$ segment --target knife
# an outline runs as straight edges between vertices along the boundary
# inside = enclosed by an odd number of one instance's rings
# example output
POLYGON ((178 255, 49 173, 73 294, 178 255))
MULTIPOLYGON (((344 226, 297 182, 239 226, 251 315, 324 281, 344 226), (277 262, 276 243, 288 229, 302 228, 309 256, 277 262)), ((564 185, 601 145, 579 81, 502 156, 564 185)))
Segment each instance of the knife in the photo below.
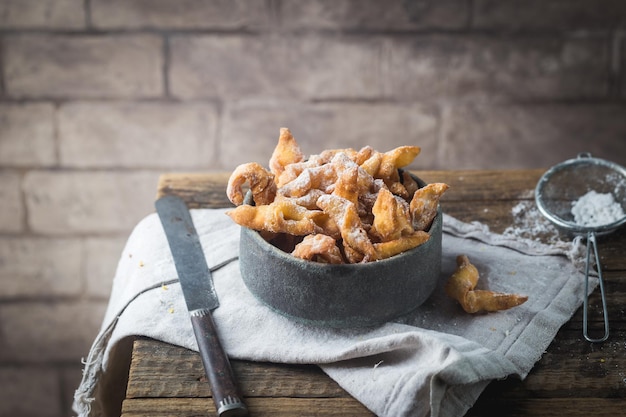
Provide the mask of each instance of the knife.
POLYGON ((210 271, 189 211, 184 201, 177 196, 163 196, 154 203, 167 238, 189 314, 203 364, 211 389, 218 416, 248 416, 248 410, 239 392, 229 360, 221 345, 211 311, 218 307, 219 303, 210 271))

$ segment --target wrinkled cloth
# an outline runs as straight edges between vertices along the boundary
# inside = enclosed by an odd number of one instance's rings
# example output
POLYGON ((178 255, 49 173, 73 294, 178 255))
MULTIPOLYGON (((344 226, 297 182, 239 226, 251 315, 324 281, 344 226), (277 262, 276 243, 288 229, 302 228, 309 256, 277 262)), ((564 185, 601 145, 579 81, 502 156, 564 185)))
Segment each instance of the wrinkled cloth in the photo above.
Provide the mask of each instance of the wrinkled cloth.
MULTIPOLYGON (((323 328, 299 323, 277 314, 254 298, 241 279, 238 258, 240 229, 219 209, 190 210, 212 273, 221 306, 212 312, 223 346, 231 359, 317 365, 343 388, 379 417, 417 416, 450 417, 463 416, 490 381, 510 376, 525 377, 539 359, 558 331, 583 302, 582 246, 579 241, 552 245, 491 233, 483 224, 462 222, 450 216, 444 216, 442 271, 438 287, 425 303, 410 314, 377 327, 341 329, 323 328), (528 301, 520 306, 496 313, 469 315, 444 293, 443 285, 456 268, 456 257, 465 253, 481 274, 478 287, 496 291, 529 295, 528 301)), ((121 256, 113 283, 112 293, 101 329, 86 360, 83 379, 75 394, 74 409, 80 416, 107 415, 108 391, 114 377, 119 377, 119 357, 129 357, 127 341, 132 336, 144 336, 197 351, 197 347, 169 248, 158 216, 152 213, 139 223, 130 236, 121 256)), ((598 283, 592 276, 590 291, 598 283)))

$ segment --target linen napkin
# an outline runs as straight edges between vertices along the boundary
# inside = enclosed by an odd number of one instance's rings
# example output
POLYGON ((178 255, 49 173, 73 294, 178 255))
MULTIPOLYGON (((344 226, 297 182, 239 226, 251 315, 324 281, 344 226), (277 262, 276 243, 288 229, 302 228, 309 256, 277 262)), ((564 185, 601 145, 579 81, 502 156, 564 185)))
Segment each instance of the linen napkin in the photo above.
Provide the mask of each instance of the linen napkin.
MULTIPOLYGON (((224 347, 231 358, 280 363, 316 364, 342 387, 379 417, 419 416, 452 417, 464 415, 490 381, 512 375, 524 378, 551 342, 558 330, 576 311, 583 299, 582 249, 579 241, 545 245, 534 241, 492 233, 481 223, 466 223, 444 215, 443 256, 440 283, 429 300, 415 311, 392 322, 369 328, 334 329, 301 324, 275 313, 252 296, 241 279, 238 260, 240 228, 224 214, 225 209, 197 209, 191 213, 211 270, 220 304, 213 314, 224 347), (456 267, 455 257, 465 253, 482 274, 478 286, 496 291, 525 294, 530 297, 525 304, 509 310, 486 314, 470 315, 444 293, 443 286, 456 267)), ((198 351, 169 248, 158 216, 152 213, 138 224, 128 239, 117 268, 110 300, 101 329, 86 359, 83 379, 75 394, 74 409, 80 416, 107 415, 107 403, 124 342, 130 336, 145 336, 198 351)), ((592 278, 591 291, 598 283, 592 278)))

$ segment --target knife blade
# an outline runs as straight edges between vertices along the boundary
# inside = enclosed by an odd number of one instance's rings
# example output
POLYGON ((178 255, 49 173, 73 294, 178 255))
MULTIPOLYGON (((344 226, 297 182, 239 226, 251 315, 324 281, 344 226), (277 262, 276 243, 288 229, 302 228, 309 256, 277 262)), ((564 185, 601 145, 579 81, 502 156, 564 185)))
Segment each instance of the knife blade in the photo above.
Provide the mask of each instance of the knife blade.
POLYGON ((200 241, 187 206, 183 200, 175 196, 163 196, 154 203, 166 235, 187 307, 202 361, 209 382, 218 416, 248 416, 248 410, 239 392, 229 360, 220 342, 211 311, 219 306, 218 298, 200 241))

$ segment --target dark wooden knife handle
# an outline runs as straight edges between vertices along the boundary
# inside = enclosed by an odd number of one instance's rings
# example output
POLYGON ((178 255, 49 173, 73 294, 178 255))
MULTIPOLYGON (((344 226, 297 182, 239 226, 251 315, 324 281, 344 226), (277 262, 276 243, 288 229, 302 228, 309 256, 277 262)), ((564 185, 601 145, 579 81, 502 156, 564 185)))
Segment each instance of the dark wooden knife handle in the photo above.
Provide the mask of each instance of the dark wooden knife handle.
POLYGON ((239 416, 248 416, 248 410, 236 385, 234 375, 228 358, 220 343, 216 329, 210 310, 204 309, 190 312, 191 323, 197 340, 199 351, 211 389, 218 416, 222 417, 239 416))

